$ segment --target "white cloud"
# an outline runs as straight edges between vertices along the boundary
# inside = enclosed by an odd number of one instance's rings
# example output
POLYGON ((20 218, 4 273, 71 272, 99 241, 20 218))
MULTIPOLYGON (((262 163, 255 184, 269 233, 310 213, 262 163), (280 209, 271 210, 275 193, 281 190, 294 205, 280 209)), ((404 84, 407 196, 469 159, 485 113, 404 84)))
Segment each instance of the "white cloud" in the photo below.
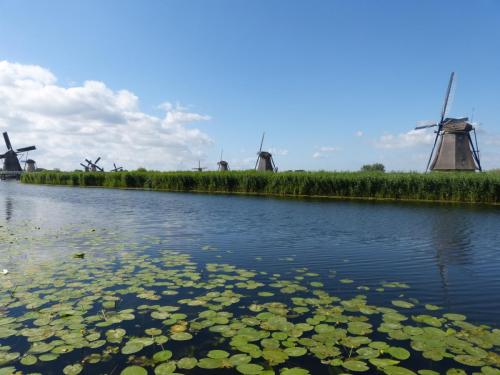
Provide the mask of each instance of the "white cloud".
POLYGON ((267 151, 269 152, 274 156, 284 156, 288 155, 288 150, 286 149, 280 149, 272 147, 267 151))
POLYGON ((319 147, 316 152, 313 153, 312 157, 316 159, 321 158, 327 157, 330 154, 339 150, 338 148, 329 146, 321 146, 323 147, 319 147))
POLYGON ((355 132, 355 136, 358 137, 362 137, 364 135, 363 131, 359 130, 355 132))
POLYGON ((71 170, 79 167, 79 163, 86 157, 94 159, 98 156, 102 156, 104 166, 109 168, 114 161, 130 169, 141 166, 158 169, 175 169, 185 163, 191 164, 203 155, 206 147, 213 143, 210 137, 201 130, 186 126, 193 122, 210 120, 209 116, 191 112, 178 104, 164 103, 159 106, 166 112, 163 117, 155 116, 142 112, 139 107, 139 98, 131 92, 126 90, 115 91, 98 81, 86 81, 80 86, 65 87, 58 85, 56 77, 48 70, 40 66, 19 64, 0 60, 0 130, 9 132, 13 145, 18 148, 33 144, 37 145, 37 150, 29 156, 37 160, 40 167, 51 168, 55 167, 71 170))
POLYGON ((427 129, 422 130, 411 130, 405 133, 401 133, 397 135, 389 134, 384 134, 375 142, 375 146, 379 148, 391 149, 400 148, 409 148, 414 147, 420 145, 428 145, 433 143, 435 136, 433 132, 427 129))

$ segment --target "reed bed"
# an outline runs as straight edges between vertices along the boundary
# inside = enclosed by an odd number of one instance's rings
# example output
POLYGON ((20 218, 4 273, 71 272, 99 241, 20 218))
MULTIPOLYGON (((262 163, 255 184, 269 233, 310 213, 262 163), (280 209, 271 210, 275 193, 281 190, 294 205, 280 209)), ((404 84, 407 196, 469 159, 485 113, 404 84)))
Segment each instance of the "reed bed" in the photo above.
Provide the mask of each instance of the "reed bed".
POLYGON ((500 173, 409 173, 345 172, 300 172, 266 173, 250 171, 210 172, 164 172, 142 171, 94 173, 88 172, 48 172, 24 173, 21 179, 22 183, 97 187, 149 189, 154 190, 192 192, 215 192, 294 196, 380 199, 438 201, 483 203, 500 204, 500 173))

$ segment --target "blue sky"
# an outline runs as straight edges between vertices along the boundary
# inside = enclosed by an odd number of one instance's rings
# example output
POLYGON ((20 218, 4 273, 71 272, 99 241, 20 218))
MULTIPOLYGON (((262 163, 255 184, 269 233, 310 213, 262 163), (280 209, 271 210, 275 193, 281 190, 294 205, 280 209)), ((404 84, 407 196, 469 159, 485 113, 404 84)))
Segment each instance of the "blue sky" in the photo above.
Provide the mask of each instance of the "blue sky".
MULTIPOLYGON (((281 169, 299 169, 356 170, 364 163, 382 162, 391 170, 421 170, 430 151, 429 134, 407 134, 419 120, 438 119, 450 71, 456 71, 457 81, 450 116, 468 116, 475 107, 474 120, 480 122, 479 141, 485 168, 500 167, 500 73, 500 1, 207 1, 0 1, 0 60, 25 65, 36 65, 50 71, 57 79, 57 85, 65 88, 81 85, 87 80, 102 81, 112 91, 126 90, 136 95, 141 112, 161 118, 165 113, 158 107, 162 102, 180 103, 183 111, 205 115, 211 118, 181 125, 204 133, 211 140, 199 142, 174 163, 165 162, 165 168, 186 168, 199 158, 213 169, 222 146, 226 160, 241 168, 249 164, 257 150, 262 131, 266 131, 265 147, 274 149, 276 162, 281 169)), ((118 160, 123 153, 117 145, 108 155, 104 137, 91 151, 118 160)), ((38 162, 54 166, 54 158, 41 142, 38 162)), ((68 160, 76 160, 86 152, 76 138, 74 148, 79 154, 64 151, 68 160)), ((158 159, 142 154, 141 165, 160 168, 158 159)), ((3 128, 16 134, 16 123, 4 119, 3 128)), ((44 142, 41 135, 28 141, 44 142)), ((43 129, 56 133, 60 131, 59 127, 43 129)), ((19 126, 19 137, 28 138, 19 126)), ((54 140, 49 147, 58 147, 54 140)), ((162 153, 161 146, 154 153, 162 153)))

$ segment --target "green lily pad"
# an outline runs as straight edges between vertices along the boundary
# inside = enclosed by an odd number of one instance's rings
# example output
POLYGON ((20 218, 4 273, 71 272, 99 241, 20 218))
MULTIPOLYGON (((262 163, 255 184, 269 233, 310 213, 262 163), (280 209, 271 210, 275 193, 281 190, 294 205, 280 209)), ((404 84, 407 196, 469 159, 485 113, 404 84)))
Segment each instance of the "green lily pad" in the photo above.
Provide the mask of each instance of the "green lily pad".
POLYGON ((296 367, 294 368, 285 368, 281 371, 280 375, 309 375, 310 373, 309 371, 301 368, 296 367))
POLYGON ((176 332, 178 333, 174 333, 169 337, 173 340, 178 341, 184 341, 192 339, 193 336, 190 333, 186 332, 176 332))
POLYGON ((64 366, 63 373, 66 375, 76 375, 80 373, 83 369, 83 366, 80 364, 72 364, 74 365, 69 365, 65 367, 64 366))
POLYGON ((402 367, 396 366, 387 366, 382 368, 382 370, 388 375, 417 375, 416 373, 408 369, 402 367))
POLYGON ((218 359, 208 358, 203 358, 198 361, 198 367, 205 369, 213 369, 217 368, 222 367, 222 360, 218 359))
POLYGON ((249 364, 243 364, 239 365, 236 367, 237 371, 245 375, 256 375, 260 374, 263 369, 263 367, 259 365, 255 364, 247 363, 249 364))
POLYGON ((181 369, 185 369, 189 370, 195 368, 198 362, 196 358, 190 357, 184 357, 177 361, 177 367, 181 369))
POLYGON ((160 364, 156 367, 155 367, 154 371, 156 375, 165 375, 174 373, 176 369, 176 364, 173 362, 168 362, 160 364))
POLYGON ((159 352, 158 352, 153 355, 153 361, 158 362, 163 362, 168 360, 172 357, 173 353, 171 351, 167 350, 163 350, 159 352))
POLYGON ((369 369, 365 362, 360 361, 356 360, 347 360, 342 363, 342 366, 347 369, 354 372, 361 372, 368 371, 369 369))
POLYGON ((399 360, 405 360, 409 358, 410 357, 410 353, 405 349, 400 347, 391 347, 387 349, 387 352, 393 357, 399 360))
POLYGON ((130 366, 126 367, 123 371, 121 371, 120 375, 147 375, 147 370, 142 367, 133 365, 135 366, 130 366))
POLYGON ((286 348, 284 351, 288 356, 293 357, 297 357, 305 355, 307 353, 307 349, 302 347, 288 347, 290 348, 286 348))
POLYGON ((20 363, 26 366, 29 366, 35 364, 37 361, 37 357, 33 355, 29 355, 29 354, 21 358, 20 363))
POLYGON ((126 355, 135 353, 141 351, 144 347, 144 345, 142 343, 138 342, 128 342, 121 350, 122 353, 126 355))
POLYGON ((222 359, 227 358, 229 357, 229 353, 225 351, 221 350, 212 350, 208 352, 207 357, 215 359, 222 359))

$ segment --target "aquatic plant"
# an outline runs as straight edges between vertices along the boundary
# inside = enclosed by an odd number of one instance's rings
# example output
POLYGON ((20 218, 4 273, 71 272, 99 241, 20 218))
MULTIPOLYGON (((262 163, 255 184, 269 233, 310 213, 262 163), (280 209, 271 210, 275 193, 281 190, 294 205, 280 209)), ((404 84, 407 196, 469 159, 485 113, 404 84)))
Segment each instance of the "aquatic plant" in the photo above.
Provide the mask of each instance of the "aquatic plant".
POLYGON ((27 173, 22 175, 21 181, 25 183, 77 186, 89 186, 119 188, 131 188, 189 192, 211 192, 276 195, 283 196, 315 196, 345 198, 357 198, 462 202, 487 203, 500 203, 500 173, 388 173, 366 172, 305 172, 267 173, 247 171, 215 172, 172 172, 134 171, 136 172, 100 173, 48 172, 27 173))
MULTIPOLYGON (((0 277, 0 374, 48 372, 70 374, 112 372, 125 375, 144 374, 187 374, 194 368, 212 373, 214 369, 229 369, 238 374, 288 375, 327 373, 330 368, 339 373, 377 372, 394 375, 468 374, 498 375, 500 371, 500 329, 468 321, 466 316, 405 296, 412 286, 400 281, 385 281, 376 286, 377 291, 398 290, 398 298, 376 305, 371 302, 371 288, 350 279, 328 279, 339 288, 354 290, 353 297, 343 298, 325 291, 325 278, 304 267, 295 269, 288 275, 271 274, 222 262, 199 263, 189 254, 164 248, 158 239, 149 236, 134 242, 103 230, 96 233, 89 229, 69 228, 67 233, 60 232, 57 241, 64 239, 68 249, 86 243, 85 258, 74 257, 72 252, 63 253, 52 260, 29 265, 22 264, 0 277)), ((12 234, 11 253, 26 246, 26 236, 12 234)), ((209 251, 218 251, 208 245, 209 251)))

